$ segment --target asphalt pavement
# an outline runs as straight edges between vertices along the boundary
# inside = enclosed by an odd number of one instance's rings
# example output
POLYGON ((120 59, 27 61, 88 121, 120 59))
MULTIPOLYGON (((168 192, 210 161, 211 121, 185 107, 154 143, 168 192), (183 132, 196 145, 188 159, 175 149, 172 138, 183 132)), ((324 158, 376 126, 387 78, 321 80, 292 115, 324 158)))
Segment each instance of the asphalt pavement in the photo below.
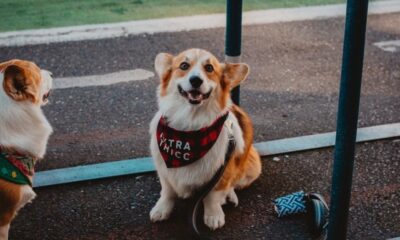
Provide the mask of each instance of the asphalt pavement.
MULTIPOLYGON (((251 73, 242 86, 241 104, 254 121, 256 142, 327 132, 335 130, 343 35, 344 18, 248 26, 243 29, 242 60, 250 65, 251 73)), ((146 174, 35 189, 38 195, 33 203, 22 209, 11 228, 11 239, 189 239, 189 234, 186 219, 187 202, 180 200, 171 219, 163 223, 150 223, 148 213, 158 198, 160 187, 155 174, 146 174)), ((157 109, 155 92, 158 81, 155 77, 147 80, 92 87, 58 89, 54 91, 49 104, 44 111, 55 131, 49 142, 47 156, 38 165, 37 171, 94 163, 149 156, 148 123, 157 109)), ((214 29, 167 33, 147 34, 110 39, 0 48, 0 61, 17 58, 35 61, 40 67, 50 70, 55 77, 66 77, 96 75, 140 68, 153 71, 153 61, 158 52, 177 53, 187 48, 196 47, 207 49, 223 60, 224 29, 214 29)), ((263 158, 263 175, 250 188, 239 192, 239 207, 226 206, 226 226, 213 234, 216 239, 312 239, 304 215, 280 220, 275 216, 270 200, 298 190, 317 191, 329 198, 333 150, 329 148, 278 156, 280 161, 271 161, 271 157, 263 158)), ((358 144, 350 214, 349 239, 384 239, 400 236, 400 175, 400 139, 387 140, 358 144)), ((387 52, 373 45, 377 42, 400 39, 400 13, 370 16, 368 23, 359 124, 360 127, 400 122, 400 52, 387 52)))

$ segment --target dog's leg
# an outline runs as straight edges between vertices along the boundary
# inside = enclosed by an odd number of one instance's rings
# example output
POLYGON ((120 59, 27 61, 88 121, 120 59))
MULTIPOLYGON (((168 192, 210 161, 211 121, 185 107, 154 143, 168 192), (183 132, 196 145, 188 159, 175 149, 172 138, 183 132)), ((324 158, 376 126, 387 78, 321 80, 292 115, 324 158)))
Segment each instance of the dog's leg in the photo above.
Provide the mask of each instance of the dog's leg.
POLYGON ((8 240, 8 236, 9 232, 10 224, 8 224, 4 226, 0 226, 0 240, 8 240))
POLYGON ((162 187, 160 197, 156 204, 152 209, 150 213, 150 218, 152 222, 160 221, 168 219, 173 209, 176 196, 176 194, 174 190, 168 182, 161 176, 159 176, 160 182, 162 187))
POLYGON ((236 182, 235 187, 237 189, 242 189, 247 187, 252 183, 260 176, 261 172, 261 162, 260 157, 256 150, 252 145, 249 152, 248 158, 245 165, 245 173, 241 179, 236 182))
POLYGON ((31 187, 27 185, 23 185, 25 186, 21 187, 21 199, 18 204, 17 207, 17 211, 18 211, 22 208, 28 203, 31 203, 34 198, 36 197, 36 193, 33 191, 32 187, 31 187))
POLYGON ((203 201, 204 205, 204 222, 210 229, 214 230, 222 227, 225 223, 225 216, 223 210, 221 206, 226 200, 229 190, 212 190, 204 199, 203 201))
POLYGON ((238 198, 235 192, 233 186, 229 192, 228 191, 227 197, 227 201, 228 201, 234 204, 235 207, 237 207, 239 202, 238 198))

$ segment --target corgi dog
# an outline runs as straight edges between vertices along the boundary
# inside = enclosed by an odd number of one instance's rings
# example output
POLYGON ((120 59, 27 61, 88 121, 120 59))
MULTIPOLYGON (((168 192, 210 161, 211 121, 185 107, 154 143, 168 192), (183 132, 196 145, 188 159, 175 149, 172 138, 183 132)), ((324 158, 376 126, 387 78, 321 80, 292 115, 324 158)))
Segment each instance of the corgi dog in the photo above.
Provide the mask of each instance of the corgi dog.
POLYGON ((236 147, 222 177, 214 188, 203 200, 204 210, 204 222, 212 231, 225 225, 225 217, 222 206, 228 201, 238 206, 238 199, 234 189, 241 189, 248 186, 261 175, 261 164, 260 157, 253 145, 253 128, 249 116, 238 106, 231 101, 230 91, 245 79, 249 72, 249 66, 243 63, 221 63, 210 52, 200 49, 189 49, 175 56, 167 53, 159 53, 155 60, 155 68, 160 80, 157 94, 159 109, 150 123, 150 148, 161 185, 161 196, 150 212, 150 218, 153 222, 165 220, 169 217, 173 209, 176 198, 188 198, 197 190, 208 182, 223 164, 228 145, 229 137, 233 137, 236 142, 236 147), (228 128, 226 122, 231 126, 228 128))
POLYGON ((27 61, 14 59, 6 62, 0 63, 0 79, 2 83, 0 87, 0 240, 8 240, 10 224, 17 213, 25 204, 33 200, 36 195, 32 188, 32 180, 34 173, 34 165, 38 160, 43 158, 46 151, 48 139, 52 132, 52 128, 43 113, 40 107, 48 102, 49 93, 52 86, 52 78, 50 72, 40 69, 35 63, 27 61))

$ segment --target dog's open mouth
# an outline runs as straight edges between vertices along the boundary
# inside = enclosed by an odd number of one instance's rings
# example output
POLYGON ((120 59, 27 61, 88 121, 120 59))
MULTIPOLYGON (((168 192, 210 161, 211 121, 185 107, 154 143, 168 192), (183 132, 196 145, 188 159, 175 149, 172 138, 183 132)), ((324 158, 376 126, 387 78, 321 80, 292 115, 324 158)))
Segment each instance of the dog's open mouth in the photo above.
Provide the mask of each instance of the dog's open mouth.
POLYGON ((47 93, 43 95, 42 100, 44 104, 47 104, 48 103, 48 99, 50 95, 50 91, 47 92, 47 93))
POLYGON ((181 95, 189 100, 189 103, 196 105, 201 103, 202 101, 208 99, 212 91, 212 88, 208 93, 204 94, 199 91, 200 90, 195 89, 188 91, 184 91, 180 85, 178 85, 178 90, 181 95))

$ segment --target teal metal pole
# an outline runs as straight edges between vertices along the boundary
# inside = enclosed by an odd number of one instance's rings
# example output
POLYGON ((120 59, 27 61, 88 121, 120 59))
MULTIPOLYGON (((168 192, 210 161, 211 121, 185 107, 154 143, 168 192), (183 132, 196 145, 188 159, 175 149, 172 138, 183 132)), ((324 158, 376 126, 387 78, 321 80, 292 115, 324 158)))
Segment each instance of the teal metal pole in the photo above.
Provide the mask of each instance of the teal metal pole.
POLYGON ((342 70, 340 86, 339 102, 337 122, 336 139, 332 179, 331 198, 331 203, 328 230, 328 240, 346 240, 348 218, 349 206, 351 195, 351 191, 355 149, 355 143, 357 132, 360 93, 362 77, 366 24, 367 20, 368 0, 347 0, 346 18, 342 64, 342 70))
MULTIPOLYGON (((241 40, 242 18, 242 0, 227 0, 226 19, 226 29, 225 50, 226 62, 236 63, 240 62, 241 50, 241 40)), ((232 90, 231 95, 232 99, 235 104, 239 105, 240 101, 240 85, 232 90)))

